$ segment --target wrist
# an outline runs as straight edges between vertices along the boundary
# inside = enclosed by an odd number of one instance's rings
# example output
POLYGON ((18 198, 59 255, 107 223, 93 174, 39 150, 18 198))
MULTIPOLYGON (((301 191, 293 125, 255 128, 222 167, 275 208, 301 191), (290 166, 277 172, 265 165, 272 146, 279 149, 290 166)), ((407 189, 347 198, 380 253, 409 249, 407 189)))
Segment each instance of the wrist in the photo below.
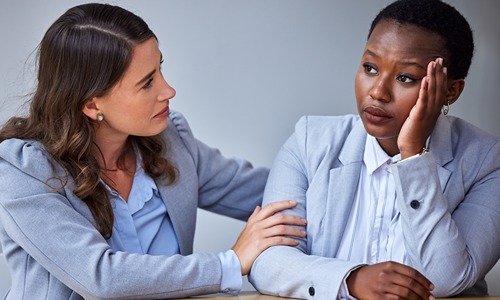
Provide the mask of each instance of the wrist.
POLYGON ((356 297, 357 293, 355 285, 356 287, 356 281, 358 273, 358 272, 362 267, 356 269, 351 271, 349 275, 347 277, 345 281, 347 287, 347 291, 349 295, 358 298, 356 297))
POLYGON ((401 159, 403 160, 410 157, 422 155, 430 151, 429 150, 429 149, 425 147, 423 147, 418 150, 419 151, 401 151, 401 159))

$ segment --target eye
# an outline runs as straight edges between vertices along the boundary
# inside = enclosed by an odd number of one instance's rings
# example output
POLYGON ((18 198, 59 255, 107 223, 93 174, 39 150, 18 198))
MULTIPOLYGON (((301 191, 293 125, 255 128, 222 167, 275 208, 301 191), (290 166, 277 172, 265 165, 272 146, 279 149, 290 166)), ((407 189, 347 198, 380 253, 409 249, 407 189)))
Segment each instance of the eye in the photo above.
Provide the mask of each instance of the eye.
POLYGON ((399 75, 397 78, 397 80, 403 83, 410 83, 415 82, 415 79, 406 75, 399 75))
POLYGON ((151 78, 144 84, 143 89, 148 89, 152 86, 153 78, 151 78))
POLYGON ((377 71, 374 66, 373 66, 369 64, 363 64, 363 67, 366 73, 375 75, 376 73, 377 75, 377 71))

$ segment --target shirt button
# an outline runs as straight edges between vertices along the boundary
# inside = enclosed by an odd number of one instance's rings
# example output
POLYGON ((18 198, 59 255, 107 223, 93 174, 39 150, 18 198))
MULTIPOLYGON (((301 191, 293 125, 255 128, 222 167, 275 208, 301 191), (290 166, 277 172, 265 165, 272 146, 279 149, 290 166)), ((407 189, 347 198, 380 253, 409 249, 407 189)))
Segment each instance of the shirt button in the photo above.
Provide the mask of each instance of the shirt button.
POLYGON ((420 206, 420 202, 416 200, 412 200, 410 203, 411 208, 416 209, 418 209, 420 206))
POLYGON ((314 296, 315 295, 315 291, 314 287, 309 287, 309 290, 308 291, 310 296, 314 296))

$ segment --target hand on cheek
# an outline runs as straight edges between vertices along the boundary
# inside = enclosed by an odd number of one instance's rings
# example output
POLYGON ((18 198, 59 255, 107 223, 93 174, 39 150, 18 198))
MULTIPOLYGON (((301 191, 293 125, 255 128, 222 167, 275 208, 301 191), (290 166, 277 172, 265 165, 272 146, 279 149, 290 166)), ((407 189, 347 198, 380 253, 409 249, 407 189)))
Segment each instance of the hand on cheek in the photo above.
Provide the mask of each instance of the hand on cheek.
POLYGON ((443 58, 439 58, 428 63, 427 70, 427 74, 422 80, 417 101, 411 110, 407 119, 401 129, 398 139, 398 145, 402 159, 409 157, 422 152, 422 150, 426 145, 426 141, 433 129, 441 112, 441 108, 445 103, 447 79, 447 69, 443 65, 443 58))

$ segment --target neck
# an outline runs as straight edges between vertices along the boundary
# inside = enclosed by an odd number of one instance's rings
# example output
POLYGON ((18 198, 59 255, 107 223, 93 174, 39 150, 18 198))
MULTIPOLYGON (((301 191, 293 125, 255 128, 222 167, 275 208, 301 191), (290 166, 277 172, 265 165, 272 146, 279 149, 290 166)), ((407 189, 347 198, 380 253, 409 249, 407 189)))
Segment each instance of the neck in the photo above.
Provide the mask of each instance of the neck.
POLYGON ((119 161, 121 156, 125 155, 124 166, 120 166, 128 170, 134 167, 133 165, 130 165, 131 157, 135 163, 135 156, 132 149, 126 149, 128 141, 128 137, 124 137, 120 139, 116 138, 114 139, 109 136, 104 136, 96 134, 95 144, 98 146, 94 150, 94 155, 98 162, 101 169, 107 171, 116 171, 119 167, 119 161), (129 153, 124 153, 125 150, 129 153))
POLYGON ((386 139, 381 139, 377 138, 377 140, 382 149, 390 156, 392 157, 395 155, 399 154, 400 152, 397 142, 397 136, 396 138, 386 139))

